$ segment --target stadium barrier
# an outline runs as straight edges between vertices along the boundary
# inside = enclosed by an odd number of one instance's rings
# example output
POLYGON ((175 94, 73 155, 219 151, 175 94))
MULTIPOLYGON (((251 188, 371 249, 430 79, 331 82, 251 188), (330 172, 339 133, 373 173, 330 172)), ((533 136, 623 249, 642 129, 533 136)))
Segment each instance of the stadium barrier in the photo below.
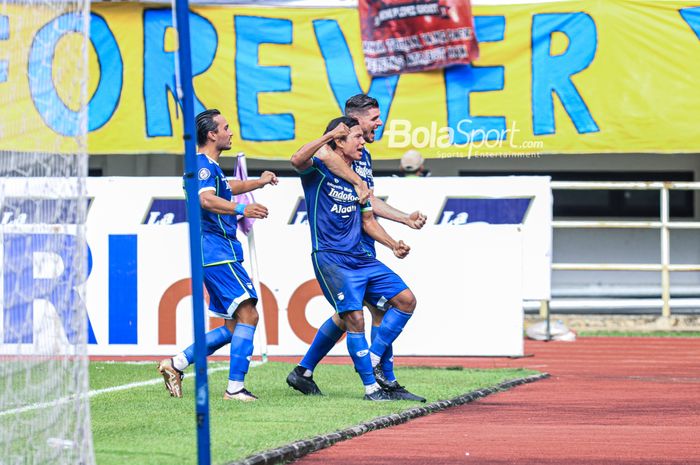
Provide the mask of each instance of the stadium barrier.
MULTIPOLYGON (((700 182, 580 182, 554 181, 550 184, 553 190, 658 190, 660 194, 660 212, 658 221, 623 221, 601 220, 582 221, 564 220, 552 221, 553 228, 564 229, 658 229, 660 233, 660 263, 552 263, 552 270, 571 271, 660 271, 661 291, 661 315, 668 318, 671 314, 670 272, 700 272, 700 264, 671 264, 670 255, 670 230, 700 230, 700 221, 670 221, 669 190, 700 190, 700 182)), ((540 308, 540 316, 547 317, 549 313, 549 302, 545 301, 540 308)), ((629 302, 628 307, 639 307, 640 302, 629 302)), ((586 302, 578 302, 577 308, 586 308, 586 302)), ((596 302, 591 308, 600 308, 596 302)), ((619 301, 616 305, 621 306, 619 301)))
MULTIPOLYGON (((422 210, 430 221, 420 232, 382 219, 381 223, 394 237, 403 239, 413 248, 406 260, 399 260, 383 247, 378 245, 378 257, 403 277, 419 299, 416 314, 395 347, 397 355, 522 355, 523 299, 549 299, 551 248, 551 193, 547 177, 507 177, 499 178, 380 178, 381 193, 391 204, 405 211, 422 210), (441 336, 426 338, 425 333, 441 336)), ((92 355, 145 355, 168 354, 192 341, 192 335, 187 230, 181 178, 92 178, 88 184, 89 206, 86 235, 89 248, 88 274, 83 282, 65 283, 73 289, 74 298, 84 300, 89 314, 89 350, 92 355)), ((254 224, 269 355, 292 355, 304 353, 317 328, 333 311, 323 298, 311 267, 309 231, 301 186, 298 179, 283 178, 278 185, 255 192, 256 200, 270 208, 270 217, 254 224)), ((20 340, 3 342, 30 344, 40 337, 32 331, 39 320, 60 321, 61 310, 49 295, 35 295, 35 311, 21 318, 2 318, 25 328, 20 340)), ((8 244, 19 225, 33 222, 32 211, 24 211, 18 191, 28 187, 19 179, 6 195, 2 220, 5 227, 4 244, 8 244)), ((65 274, 66 250, 42 250, 39 261, 34 253, 33 263, 41 263, 41 273, 35 268, 30 286, 41 280, 62 280, 65 274)), ((345 355, 345 344, 339 344, 331 354, 345 355)), ((4 305, 5 315, 16 311, 10 306, 4 305)), ((50 225, 45 225, 42 234, 52 234, 50 225)))

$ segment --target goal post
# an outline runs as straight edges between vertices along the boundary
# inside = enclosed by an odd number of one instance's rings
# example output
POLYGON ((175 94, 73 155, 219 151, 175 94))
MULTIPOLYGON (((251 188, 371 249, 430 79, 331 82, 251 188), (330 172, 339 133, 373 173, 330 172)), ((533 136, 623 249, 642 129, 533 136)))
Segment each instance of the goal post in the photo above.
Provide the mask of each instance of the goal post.
POLYGON ((94 464, 94 457, 90 424, 87 343, 94 335, 89 327, 85 304, 85 284, 89 271, 89 255, 85 235, 88 200, 86 192, 88 165, 86 138, 88 127, 87 115, 89 2, 74 0, 0 0, 0 342, 0 462, 4 464, 94 464))

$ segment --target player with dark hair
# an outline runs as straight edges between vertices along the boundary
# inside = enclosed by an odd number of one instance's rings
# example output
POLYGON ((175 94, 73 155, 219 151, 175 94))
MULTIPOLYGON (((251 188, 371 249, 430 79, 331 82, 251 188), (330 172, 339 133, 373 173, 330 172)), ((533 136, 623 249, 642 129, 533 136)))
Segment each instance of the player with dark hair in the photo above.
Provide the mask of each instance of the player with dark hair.
POLYGON ((347 330, 347 344, 349 353, 365 387, 365 399, 375 401, 394 400, 391 396, 377 384, 364 331, 363 302, 365 298, 375 301, 386 300, 399 308, 402 314, 410 316, 416 304, 414 295, 399 277, 364 248, 361 236, 363 230, 371 237, 391 249, 398 258, 404 258, 410 250, 407 245, 390 237, 376 220, 370 202, 360 205, 351 184, 343 179, 335 176, 315 154, 326 145, 349 166, 361 158, 365 141, 361 127, 356 119, 344 116, 331 121, 322 137, 304 145, 292 156, 291 163, 300 174, 306 200, 312 239, 312 260, 315 273, 324 295, 334 309, 347 330))
MULTIPOLYGON (((243 255, 241 243, 236 238, 238 216, 262 219, 268 216, 268 209, 260 204, 237 204, 232 202, 232 195, 242 194, 263 187, 268 184, 276 185, 278 181, 274 173, 265 171, 258 180, 228 180, 218 163, 222 151, 231 149, 232 133, 226 120, 217 109, 209 109, 196 116, 198 153, 197 158, 202 231, 202 245, 204 272, 204 283, 210 297, 209 310, 216 316, 225 319, 225 325, 210 331, 206 334, 208 356, 230 342, 230 365, 228 386, 224 394, 224 400, 254 401, 258 398, 244 387, 244 377, 248 370, 253 349, 253 337, 258 321, 257 303, 258 297, 249 277, 242 265, 243 255)), ((157 368, 164 378, 166 388, 173 397, 182 397, 182 384, 183 372, 194 360, 194 344, 170 358, 161 361, 157 368)))
MULTIPOLYGON (((366 298, 364 302, 372 316, 372 342, 371 355, 375 376, 379 384, 397 399, 425 402, 426 399, 411 393, 398 383, 394 372, 392 340, 387 343, 387 339, 398 335, 410 316, 388 306, 386 300, 366 298), (385 314, 390 316, 383 329, 382 324, 385 314), (392 327, 387 330, 387 325, 392 327)), ((346 329, 344 323, 336 314, 322 324, 302 361, 288 376, 287 382, 290 386, 306 395, 318 395, 322 393, 313 379, 313 371, 317 365, 328 353, 342 336, 346 329)), ((414 229, 422 229, 427 217, 418 211, 407 214, 391 206, 373 195, 374 182, 372 172, 371 155, 364 146, 361 159, 353 161, 352 167, 354 171, 369 187, 374 215, 404 224, 414 229)), ((379 107, 377 100, 365 94, 357 94, 346 101, 345 114, 357 120, 362 130, 365 143, 372 143, 375 139, 375 132, 382 124, 379 107)), ((376 256, 374 239, 363 231, 362 236, 362 244, 372 256, 376 256)), ((326 158, 322 158, 331 169, 333 173, 348 179, 347 175, 334 170, 335 165, 331 166, 327 159, 332 155, 325 153, 326 158)), ((321 149, 318 154, 325 154, 321 149)))

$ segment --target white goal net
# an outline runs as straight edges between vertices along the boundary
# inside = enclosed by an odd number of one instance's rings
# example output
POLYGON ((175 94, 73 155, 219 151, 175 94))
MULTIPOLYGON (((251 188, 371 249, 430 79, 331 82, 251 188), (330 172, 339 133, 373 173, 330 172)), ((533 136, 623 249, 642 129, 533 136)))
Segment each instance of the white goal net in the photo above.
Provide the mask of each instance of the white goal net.
POLYGON ((85 237, 85 224, 89 202, 86 194, 88 109, 86 103, 88 90, 89 2, 80 0, 0 0, 0 419, 0 465, 94 464, 89 413, 87 344, 92 335, 84 303, 85 281, 89 272, 89 255, 85 237))

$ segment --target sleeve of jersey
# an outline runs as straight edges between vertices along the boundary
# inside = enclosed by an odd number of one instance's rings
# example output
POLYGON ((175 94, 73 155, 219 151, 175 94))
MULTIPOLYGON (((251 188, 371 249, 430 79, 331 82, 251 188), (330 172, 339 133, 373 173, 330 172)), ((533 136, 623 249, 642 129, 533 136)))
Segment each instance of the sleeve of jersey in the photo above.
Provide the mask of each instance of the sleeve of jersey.
POLYGON ((197 174, 198 180, 198 193, 200 194, 205 191, 211 190, 216 192, 216 178, 208 166, 200 164, 198 170, 197 174))
POLYGON ((322 162, 318 160, 315 156, 311 158, 312 165, 308 168, 304 170, 296 170, 299 175, 303 176, 307 176, 315 172, 316 170, 322 162))
POLYGON ((361 212, 373 211, 370 201, 368 199, 368 201, 360 206, 361 212))

